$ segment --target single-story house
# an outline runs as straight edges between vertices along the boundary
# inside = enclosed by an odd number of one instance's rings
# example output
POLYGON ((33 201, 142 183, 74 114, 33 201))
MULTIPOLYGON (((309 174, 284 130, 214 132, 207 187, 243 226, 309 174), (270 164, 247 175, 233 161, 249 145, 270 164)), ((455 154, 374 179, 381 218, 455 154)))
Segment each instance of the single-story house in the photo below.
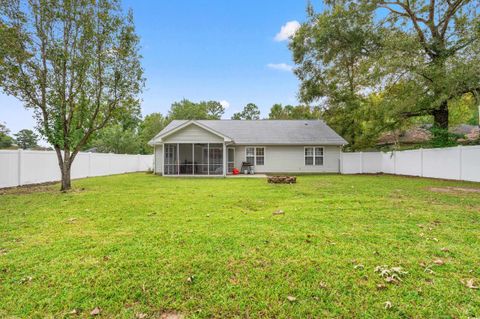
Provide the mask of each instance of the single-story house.
POLYGON ((232 173, 234 168, 241 169, 243 161, 253 165, 255 173, 308 173, 339 172, 341 147, 348 143, 321 120, 174 120, 151 140, 149 144, 154 147, 155 162, 154 169, 155 173, 169 176, 190 175, 203 175, 224 176, 232 173))

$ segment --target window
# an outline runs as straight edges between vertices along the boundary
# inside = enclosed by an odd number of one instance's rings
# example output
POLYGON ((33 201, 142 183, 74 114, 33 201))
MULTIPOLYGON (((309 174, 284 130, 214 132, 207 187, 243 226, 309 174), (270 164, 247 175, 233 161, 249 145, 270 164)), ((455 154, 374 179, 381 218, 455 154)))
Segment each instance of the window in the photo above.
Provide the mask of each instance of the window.
POLYGON ((323 165, 324 155, 324 151, 323 147, 305 147, 305 154, 304 152, 305 158, 305 165, 310 166, 314 165, 317 166, 321 166, 323 165))
POLYGON ((252 165, 256 164, 255 163, 255 148, 253 147, 247 147, 246 150, 246 162, 250 163, 252 165))
POLYGON ((264 165, 264 157, 265 151, 264 153, 264 148, 256 148, 256 165, 264 165))
POLYGON ((251 163, 249 164, 260 166, 264 165, 265 161, 265 148, 263 147, 246 147, 246 162, 251 163))

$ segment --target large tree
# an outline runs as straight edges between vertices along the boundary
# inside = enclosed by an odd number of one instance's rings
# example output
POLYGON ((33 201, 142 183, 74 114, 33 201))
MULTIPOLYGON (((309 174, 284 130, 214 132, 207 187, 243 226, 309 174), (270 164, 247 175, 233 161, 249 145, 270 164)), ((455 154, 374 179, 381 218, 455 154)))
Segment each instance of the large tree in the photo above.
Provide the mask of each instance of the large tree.
POLYGON ((184 99, 179 102, 175 102, 172 104, 168 114, 168 119, 171 120, 177 119, 178 120, 208 120, 206 119, 215 120, 220 119, 223 114, 225 110, 223 106, 219 102, 215 101, 203 101, 196 103, 186 99, 184 99))
POLYGON ((110 125, 99 132, 98 136, 95 139, 91 145, 99 152, 105 153, 126 154, 137 154, 141 152, 141 145, 138 134, 135 130, 129 129, 124 129, 120 124, 110 125))
POLYGON ((141 152, 145 154, 149 154, 153 152, 153 147, 149 146, 148 142, 164 128, 168 124, 168 120, 160 113, 152 113, 144 117, 144 119, 140 125, 139 133, 139 137, 141 145, 141 152))
POLYGON ((18 147, 24 149, 30 149, 36 147, 38 142, 38 136, 31 130, 27 129, 23 129, 14 134, 18 147))
POLYGON ((10 134, 10 130, 8 129, 4 123, 0 122, 0 148, 6 148, 10 147, 13 143, 14 142, 13 138, 8 134, 10 134))
POLYGON ((235 120, 256 120, 260 119, 260 111, 258 107, 253 103, 248 103, 241 112, 234 113, 231 118, 235 120))
POLYGON ((321 111, 319 107, 312 107, 301 105, 296 106, 288 105, 282 106, 282 104, 274 104, 270 110, 269 119, 274 120, 285 120, 292 119, 296 120, 309 119, 319 119, 321 116, 321 111))
POLYGON ((299 65, 295 72, 302 81, 300 95, 306 100, 319 100, 326 97, 334 102, 326 107, 358 110, 366 93, 383 93, 383 106, 392 111, 391 116, 399 120, 410 117, 429 115, 436 126, 447 130, 449 122, 449 109, 451 102, 468 93, 477 93, 480 89, 480 22, 478 1, 464 0, 422 0, 418 1, 404 0, 359 0, 326 0, 327 8, 323 13, 314 13, 310 7, 308 21, 302 25, 291 43, 295 61, 299 65))
POLYGON ((0 85, 3 91, 20 99, 27 108, 32 108, 38 123, 38 130, 55 149, 62 177, 61 190, 71 189, 70 171, 76 155, 94 133, 100 130, 116 118, 138 106, 138 97, 144 82, 138 49, 139 39, 134 30, 132 13, 124 14, 118 0, 27 0, 5 0, 0 2, 0 85))

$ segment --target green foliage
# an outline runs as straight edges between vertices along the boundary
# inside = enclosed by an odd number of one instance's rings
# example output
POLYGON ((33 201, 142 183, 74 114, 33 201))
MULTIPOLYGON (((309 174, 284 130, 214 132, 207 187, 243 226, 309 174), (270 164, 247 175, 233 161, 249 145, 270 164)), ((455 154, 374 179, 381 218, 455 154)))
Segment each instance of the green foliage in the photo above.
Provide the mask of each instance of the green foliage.
POLYGON ((269 119, 278 120, 292 119, 296 120, 309 119, 319 119, 321 116, 321 111, 319 107, 312 107, 300 105, 298 106, 287 105, 284 107, 280 104, 274 104, 271 109, 269 115, 269 119))
POLYGON ((449 102, 449 110, 450 108, 449 117, 449 121, 452 126, 455 126, 461 124, 465 124, 478 125, 478 107, 477 102, 473 94, 468 93, 460 97, 453 99, 449 102))
POLYGON ((213 120, 220 119, 223 114, 225 110, 219 102, 215 101, 202 101, 198 103, 193 102, 186 99, 181 100, 183 101, 173 103, 168 114, 168 120, 213 120))
POLYGON ((160 113, 153 113, 146 116, 140 125, 139 132, 140 145, 142 154, 149 154, 153 152, 153 148, 147 143, 166 126, 168 122, 166 118, 160 113))
POLYGON ((38 142, 38 135, 33 132, 32 130, 27 129, 23 129, 14 135, 16 140, 17 145, 21 148, 25 150, 26 149, 30 149, 36 147, 38 142))
POLYGON ((115 120, 127 122, 131 114, 138 114, 139 110, 138 96, 144 86, 143 71, 140 62, 139 39, 135 32, 132 12, 123 13, 119 0, 101 0, 51 1, 47 0, 27 1, 6 0, 0 2, 0 86, 4 92, 21 100, 27 108, 32 108, 38 124, 38 130, 55 149, 57 153, 64 183, 61 189, 68 189, 70 184, 70 169, 75 156, 94 134, 115 120))
POLYGON ((248 103, 241 112, 234 113, 231 119, 236 120, 259 120, 260 118, 260 111, 258 107, 253 103, 248 103))
POLYGON ((442 147, 449 147, 458 145, 458 144, 457 140, 464 137, 461 135, 452 133, 445 129, 440 127, 434 126, 430 129, 430 130, 432 134, 432 137, 429 144, 433 147, 441 148, 442 147))
POLYGON ((12 137, 10 135, 9 137, 10 131, 6 126, 4 123, 0 122, 0 148, 8 148, 12 145, 14 141, 12 137))
POLYGON ((102 308, 101 318, 131 319, 145 313, 148 318, 170 317, 164 313, 176 312, 190 318, 475 318, 480 312, 480 292, 465 286, 466 281, 472 278, 480 285, 479 265, 480 261, 479 228, 480 186, 476 183, 390 176, 353 176, 341 175, 299 176, 295 185, 270 185, 263 179, 162 178, 151 174, 139 173, 74 180, 76 192, 61 194, 54 191, 55 186, 3 190, 0 199, 1 250, 0 263, 0 318, 87 318, 94 307, 102 308), (390 283, 374 271, 378 266, 400 267, 407 272, 397 283, 390 283), (391 301, 393 307, 385 309, 385 301, 391 301), (432 261, 442 259, 446 264, 438 265, 432 261), (271 215, 278 210, 284 210, 284 215, 271 215), (79 309, 77 315, 68 315, 74 309, 79 309), (290 302, 288 296, 296 297, 296 301, 290 302))
POLYGON ((402 126, 412 117, 423 117, 445 129, 450 122, 470 120, 471 104, 463 97, 480 92, 480 17, 473 1, 461 0, 453 2, 424 0, 412 2, 352 0, 326 1, 328 6, 320 13, 315 13, 312 7, 308 8, 308 19, 295 34, 290 46, 297 67, 295 73, 301 82, 299 95, 304 102, 320 103, 325 110, 324 116, 327 122, 342 132, 354 148, 365 133, 365 122, 372 122, 370 108, 376 108, 375 115, 381 108, 381 116, 374 116, 373 119, 385 118, 387 123, 377 122, 379 126, 386 129, 392 126, 391 120, 398 122, 394 126, 402 126), (371 104, 369 98, 371 94, 381 96, 381 107, 371 104))
POLYGON ((127 154, 139 154, 142 146, 138 135, 135 131, 130 129, 124 130, 122 126, 117 124, 109 126, 103 129, 96 138, 92 146, 96 148, 98 152, 106 153, 127 154))

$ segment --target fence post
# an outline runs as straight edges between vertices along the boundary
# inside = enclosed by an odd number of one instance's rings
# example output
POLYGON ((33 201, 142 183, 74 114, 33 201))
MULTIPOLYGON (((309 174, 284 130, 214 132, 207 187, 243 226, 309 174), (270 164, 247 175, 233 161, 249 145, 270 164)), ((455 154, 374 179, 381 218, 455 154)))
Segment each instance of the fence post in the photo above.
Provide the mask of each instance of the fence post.
POLYGON ((343 152, 344 151, 340 150, 340 157, 339 170, 342 175, 343 173, 343 152))
POLYGON ((140 154, 137 154, 137 171, 136 169, 137 172, 140 171, 140 154))
POLYGON ((23 181, 22 180, 22 164, 23 160, 22 159, 23 151, 22 149, 18 149, 18 182, 17 182, 19 186, 22 186, 23 181))
POLYGON ((360 158, 361 168, 360 173, 363 174, 364 172, 364 165, 363 152, 360 152, 360 158))
POLYGON ((459 152, 459 180, 462 180, 463 170, 462 164, 463 160, 463 146, 461 145, 458 146, 459 152))
POLYGON ((394 167, 394 172, 393 172, 395 176, 397 173, 397 163, 396 152, 394 149, 393 153, 394 167))
POLYGON ((91 177, 92 176, 91 171, 91 158, 92 154, 90 151, 88 154, 88 177, 91 177))
POLYGON ((421 168, 420 176, 423 177, 424 175, 424 155, 423 148, 421 148, 420 151, 421 168))

